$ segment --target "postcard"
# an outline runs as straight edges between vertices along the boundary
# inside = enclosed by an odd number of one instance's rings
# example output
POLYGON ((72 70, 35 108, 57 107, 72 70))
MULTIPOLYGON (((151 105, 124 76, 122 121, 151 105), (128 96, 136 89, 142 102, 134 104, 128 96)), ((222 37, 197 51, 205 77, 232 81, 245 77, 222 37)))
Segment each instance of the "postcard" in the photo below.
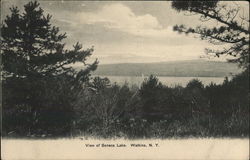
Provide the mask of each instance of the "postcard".
POLYGON ((240 159, 249 160, 249 3, 244 1, 110 1, 58 0, 2 0, 1 5, 1 122, 1 159, 8 159, 112 159, 240 159))

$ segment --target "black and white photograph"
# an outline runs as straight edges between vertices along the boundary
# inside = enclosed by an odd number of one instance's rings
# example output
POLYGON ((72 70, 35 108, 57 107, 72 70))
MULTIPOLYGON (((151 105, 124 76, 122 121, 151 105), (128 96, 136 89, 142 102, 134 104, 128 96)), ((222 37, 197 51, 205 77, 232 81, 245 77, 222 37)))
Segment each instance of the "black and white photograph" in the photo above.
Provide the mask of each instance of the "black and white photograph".
POLYGON ((208 1, 187 0, 159 1, 116 1, 52 0, 1 0, 1 7, 1 153, 1 158, 6 159, 238 159, 249 159, 249 53, 249 1, 220 1, 216 0, 208 1))

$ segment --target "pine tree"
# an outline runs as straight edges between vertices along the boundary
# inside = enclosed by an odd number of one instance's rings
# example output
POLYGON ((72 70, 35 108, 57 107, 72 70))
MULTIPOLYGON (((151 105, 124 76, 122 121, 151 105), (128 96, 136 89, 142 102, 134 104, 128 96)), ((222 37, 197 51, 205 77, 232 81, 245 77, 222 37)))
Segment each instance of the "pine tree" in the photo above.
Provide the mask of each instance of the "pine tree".
POLYGON ((24 14, 20 13, 17 7, 10 8, 11 14, 7 16, 1 29, 2 53, 2 59, 3 99, 3 119, 4 123, 3 128, 6 132, 11 131, 22 132, 26 133, 26 129, 33 133, 41 129, 50 128, 46 125, 51 124, 51 128, 56 127, 62 128, 67 124, 69 126, 71 122, 74 110, 73 105, 77 95, 81 92, 83 86, 89 79, 91 71, 94 71, 97 67, 98 62, 97 60, 91 64, 86 63, 87 58, 93 53, 93 48, 83 50, 81 44, 77 43, 74 45, 72 50, 66 49, 63 41, 66 37, 66 33, 62 34, 59 33, 59 28, 54 26, 50 23, 52 15, 44 15, 43 10, 36 1, 24 4, 24 14), (71 65, 77 62, 82 63, 85 67, 77 72, 71 65))
POLYGON ((217 22, 217 25, 212 27, 205 26, 189 27, 182 25, 175 25, 173 29, 181 33, 189 33, 199 35, 201 39, 207 40, 211 43, 217 45, 222 45, 221 49, 216 50, 212 49, 207 49, 205 53, 209 54, 219 57, 223 55, 229 55, 233 57, 228 61, 237 63, 245 69, 249 69, 249 32, 250 34, 249 25, 249 17, 241 14, 242 8, 234 2, 234 7, 217 0, 209 1, 198 1, 194 0, 182 1, 177 0, 172 2, 172 6, 175 10, 185 12, 189 12, 193 15, 199 15, 201 22, 209 21, 213 21, 217 22))
MULTIPOLYGON (((41 76, 65 74, 66 73, 76 74, 79 79, 82 72, 76 73, 71 66, 67 65, 78 62, 85 63, 87 57, 91 55, 93 51, 93 48, 86 50, 81 50, 82 46, 78 43, 74 46, 73 50, 68 50, 64 49, 65 45, 62 40, 66 38, 66 34, 59 34, 59 28, 51 25, 50 22, 52 15, 43 16, 43 9, 39 8, 39 3, 35 1, 36 2, 30 2, 24 6, 24 13, 20 15, 18 8, 16 7, 11 8, 11 15, 6 17, 4 24, 2 28, 2 49, 3 65, 4 77, 14 77, 25 78, 35 76, 41 76)), ((87 74, 94 69, 97 64, 97 61, 92 64, 88 66, 88 71, 85 70, 84 74, 87 74)))

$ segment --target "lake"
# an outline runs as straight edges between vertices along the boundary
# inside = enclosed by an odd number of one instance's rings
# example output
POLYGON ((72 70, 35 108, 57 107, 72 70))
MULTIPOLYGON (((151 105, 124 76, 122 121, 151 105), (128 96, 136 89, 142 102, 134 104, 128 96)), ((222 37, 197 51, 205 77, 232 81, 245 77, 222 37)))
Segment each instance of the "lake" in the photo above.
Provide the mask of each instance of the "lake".
MULTIPOLYGON (((179 85, 185 87, 190 80, 195 79, 199 79, 205 86, 211 84, 209 83, 222 84, 224 80, 224 77, 175 77, 161 76, 156 77, 158 78, 161 83, 170 87, 175 87, 173 86, 179 85)), ((99 75, 99 76, 103 78, 106 77, 112 82, 110 83, 115 83, 119 85, 122 85, 128 82, 129 86, 135 85, 140 86, 145 78, 147 78, 147 76, 141 77, 143 76, 105 76, 99 75)), ((97 76, 98 75, 93 75, 93 76, 97 76)))

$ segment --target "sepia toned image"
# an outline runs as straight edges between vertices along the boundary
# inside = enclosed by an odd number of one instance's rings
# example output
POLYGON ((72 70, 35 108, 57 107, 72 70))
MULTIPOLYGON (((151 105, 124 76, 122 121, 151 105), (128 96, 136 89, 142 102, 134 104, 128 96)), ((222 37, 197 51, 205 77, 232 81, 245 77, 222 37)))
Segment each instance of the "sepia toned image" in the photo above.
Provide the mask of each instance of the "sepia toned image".
POLYGON ((192 0, 182 1, 119 1, 23 0, 1 0, 1 149, 1 158, 6 159, 249 159, 249 3, 245 1, 196 1, 192 0))

